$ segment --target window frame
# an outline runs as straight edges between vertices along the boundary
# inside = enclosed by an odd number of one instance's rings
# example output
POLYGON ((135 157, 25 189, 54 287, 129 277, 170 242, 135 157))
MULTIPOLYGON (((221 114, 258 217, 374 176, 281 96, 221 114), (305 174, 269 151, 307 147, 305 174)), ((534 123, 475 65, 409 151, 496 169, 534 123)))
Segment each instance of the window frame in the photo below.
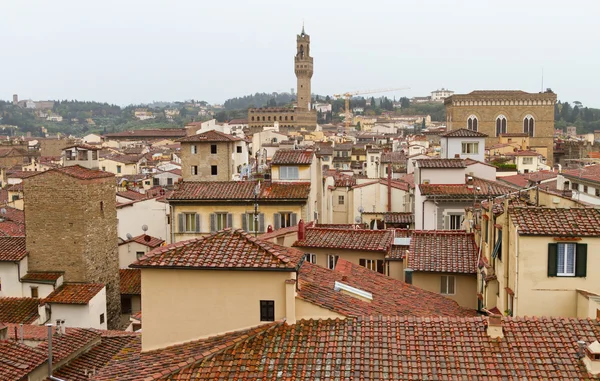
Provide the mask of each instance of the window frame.
POLYGON ((344 205, 345 203, 345 199, 344 195, 338 195, 338 205, 344 205))
POLYGON ((473 131, 478 132, 478 120, 477 116, 473 115, 470 115, 467 119, 467 129, 473 131))
POLYGON ((225 212, 215 212, 212 214, 216 217, 214 217, 215 225, 215 231, 220 231, 226 229, 228 226, 227 222, 229 213, 225 212))
POLYGON ((136 251, 136 259, 138 260, 145 255, 145 252, 143 251, 136 251))
POLYGON ((334 270, 337 263, 339 259, 339 255, 333 254, 328 254, 327 257, 327 268, 331 270, 334 270))
POLYGON ((36 286, 30 286, 31 299, 32 298, 39 298, 39 288, 36 286))
POLYGON ((522 160, 522 164, 525 165, 533 165, 533 157, 523 157, 522 160))
POLYGON ((194 176, 197 175, 198 175, 198 167, 197 165, 194 165, 190 166, 190 174, 194 176))
POLYGON ((440 294, 443 295, 456 295, 456 279, 454 275, 441 275, 440 280, 440 294))
POLYGON ((279 169, 279 179, 282 180, 298 180, 299 178, 299 167, 297 166, 280 166, 279 169))
POLYGON ((528 114, 523 119, 523 133, 525 133, 530 137, 534 137, 535 129, 535 119, 532 115, 528 114))
POLYGON ((478 151, 479 143, 480 142, 476 142, 464 141, 466 142, 461 142, 461 153, 463 154, 467 154, 474 155, 479 154, 479 149, 478 151))
POLYGON ((317 258, 315 253, 305 253, 304 256, 304 261, 312 264, 316 264, 317 258))
POLYGON ((211 176, 217 176, 218 174, 218 166, 216 165, 211 165, 211 176))
POLYGON ((104 324, 105 322, 105 314, 103 313, 101 313, 99 317, 100 319, 100 324, 104 324))
POLYGON ((273 300, 260 300, 259 307, 260 317, 260 321, 275 321, 275 301, 273 300))
POLYGON ((197 213, 191 212, 183 212, 184 218, 184 225, 183 232, 188 233, 192 233, 196 232, 197 229, 196 224, 196 217, 197 213), (190 227, 194 227, 191 230, 190 227))
POLYGON ((198 150, 197 145, 193 144, 190 146, 191 151, 190 151, 192 155, 198 154, 198 150))
POLYGON ((507 128, 507 119, 505 115, 501 114, 496 117, 495 130, 496 134, 495 136, 497 137, 503 134, 506 134, 508 129, 507 128))
POLYGON ((210 150, 210 154, 217 154, 218 152, 217 144, 211 144, 210 150))
POLYGON ((577 243, 561 242, 557 242, 557 277, 576 277, 577 255, 577 243), (567 255, 571 253, 573 257, 572 268, 572 272, 568 272, 568 266, 567 255), (561 270, 561 248, 563 248, 562 252, 563 258, 563 265, 561 270), (567 248, 573 248, 572 252, 568 254, 567 248))

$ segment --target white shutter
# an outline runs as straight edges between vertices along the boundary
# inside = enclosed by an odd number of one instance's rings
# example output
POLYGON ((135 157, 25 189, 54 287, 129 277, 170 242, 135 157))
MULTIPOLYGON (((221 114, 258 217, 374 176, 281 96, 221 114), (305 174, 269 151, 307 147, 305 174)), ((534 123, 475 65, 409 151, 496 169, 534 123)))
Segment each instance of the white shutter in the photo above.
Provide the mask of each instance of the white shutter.
POLYGON ((210 216, 210 232, 212 233, 216 231, 216 215, 213 213, 211 213, 210 216))
POLYGON ((195 232, 198 233, 201 231, 200 228, 200 216, 197 212, 195 215, 195 232))
POLYGON ((296 226, 297 224, 297 214, 295 213, 291 213, 290 221, 291 225, 292 226, 296 226))
POLYGON ((280 229, 281 225, 281 216, 279 213, 275 213, 273 216, 274 230, 280 229))

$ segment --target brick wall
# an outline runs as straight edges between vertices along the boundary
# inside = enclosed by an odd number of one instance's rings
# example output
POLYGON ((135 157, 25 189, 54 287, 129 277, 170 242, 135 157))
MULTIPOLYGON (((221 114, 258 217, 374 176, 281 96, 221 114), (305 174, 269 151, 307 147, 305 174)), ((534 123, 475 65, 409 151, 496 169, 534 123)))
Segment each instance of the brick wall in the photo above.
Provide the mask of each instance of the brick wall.
POLYGON ((115 183, 114 177, 86 180, 80 180, 56 171, 50 171, 24 180, 24 206, 26 225, 26 242, 29 253, 29 270, 34 271, 64 271, 66 282, 98 282, 106 284, 108 325, 112 329, 119 328, 120 302, 115 183))
POLYGON ((194 143, 181 143, 180 157, 182 161, 182 177, 184 181, 231 181, 233 175, 231 154, 235 148, 233 142, 198 142, 194 143), (217 165, 217 176, 211 175, 211 166, 217 165), (191 169, 192 166, 198 166, 198 174, 192 176, 191 169), (211 145, 217 145, 217 154, 211 154, 211 145), (197 149, 197 154, 191 154, 191 145, 196 145, 197 149))

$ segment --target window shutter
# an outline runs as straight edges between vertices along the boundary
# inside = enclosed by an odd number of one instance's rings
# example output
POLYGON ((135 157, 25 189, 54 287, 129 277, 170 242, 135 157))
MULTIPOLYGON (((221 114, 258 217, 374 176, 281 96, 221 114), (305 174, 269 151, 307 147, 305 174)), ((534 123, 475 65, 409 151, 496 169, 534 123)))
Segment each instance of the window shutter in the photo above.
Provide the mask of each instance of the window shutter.
POLYGON ((178 231, 179 233, 183 233, 185 230, 185 216, 183 213, 179 213, 178 216, 178 231))
POLYGON ((450 229, 450 217, 451 216, 447 215, 445 216, 444 217, 444 229, 446 230, 450 229))
POLYGON ((196 213, 195 216, 195 232, 198 233, 201 231, 200 228, 200 214, 196 213))
POLYGON ((231 213, 228 213, 227 216, 227 228, 233 228, 233 217, 231 213))
POLYGON ((359 259, 359 265, 365 267, 366 267, 366 260, 364 259, 359 259))
POLYGON ((265 232, 265 220, 264 213, 260 213, 259 216, 259 232, 265 232))
POLYGON ((252 218, 253 216, 249 213, 244 213, 246 214, 242 214, 242 228, 244 231, 248 231, 248 219, 252 218))
POLYGON ((552 243, 548 244, 548 277, 553 277, 557 275, 557 246, 559 246, 555 243, 552 243))
POLYGON ((297 224, 297 215, 296 213, 292 213, 291 216, 291 226, 296 226, 297 224))
POLYGON ((577 244, 576 249, 576 264, 575 277, 586 277, 587 263, 587 244, 577 244))
POLYGON ((274 230, 280 229, 281 225, 281 216, 279 213, 275 213, 273 216, 274 228, 274 230))
POLYGON ((213 213, 211 213, 210 216, 210 232, 212 233, 216 231, 216 215, 213 213))

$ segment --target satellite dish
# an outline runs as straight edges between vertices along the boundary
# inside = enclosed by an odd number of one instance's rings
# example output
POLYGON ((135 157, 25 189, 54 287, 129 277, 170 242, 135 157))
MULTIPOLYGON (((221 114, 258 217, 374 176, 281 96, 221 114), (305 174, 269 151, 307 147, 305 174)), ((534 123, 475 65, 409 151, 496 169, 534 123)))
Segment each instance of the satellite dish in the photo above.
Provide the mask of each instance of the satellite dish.
POLYGON ((143 226, 142 224, 142 229, 145 233, 148 229, 148 226, 144 224, 143 226))
POLYGON ((129 233, 127 233, 126 236, 128 240, 130 240, 134 237, 129 233))
POLYGON ((359 217, 358 215, 355 219, 356 224, 357 223, 360 223, 361 221, 360 215, 359 217))
POLYGON ((1 210, 0 208, 0 212, 1 214, 5 214, 7 213, 7 209, 6 208, 2 208, 1 210))
POLYGON ((364 211, 364 207, 361 205, 360 207, 359 205, 358 212, 362 214, 364 211))

